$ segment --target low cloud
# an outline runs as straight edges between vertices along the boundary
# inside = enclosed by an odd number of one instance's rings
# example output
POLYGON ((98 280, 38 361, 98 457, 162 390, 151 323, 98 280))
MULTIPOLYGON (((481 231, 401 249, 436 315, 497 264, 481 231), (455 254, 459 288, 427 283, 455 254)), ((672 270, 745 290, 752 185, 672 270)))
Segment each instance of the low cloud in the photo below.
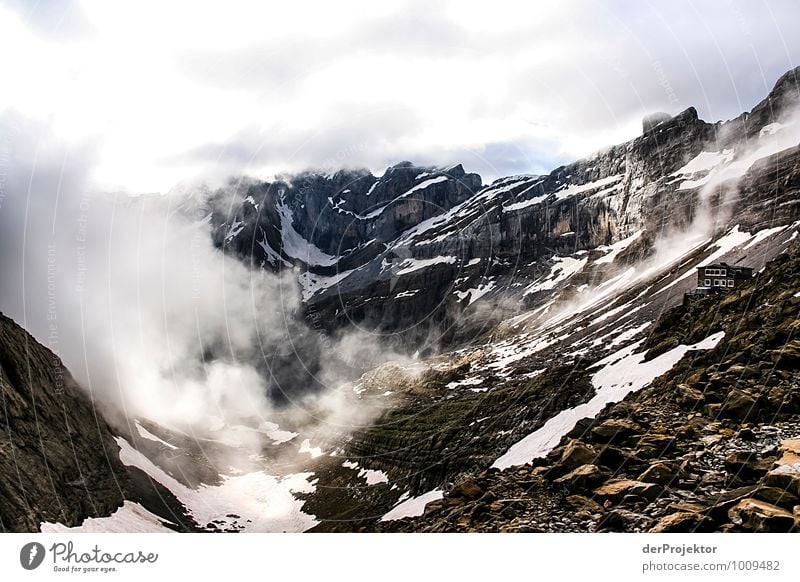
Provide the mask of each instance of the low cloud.
POLYGON ((0 116, 0 135, 5 136, 3 150, 8 152, 0 209, 0 308, 56 353, 112 421, 138 416, 200 436, 220 438, 228 428, 243 424, 255 428, 280 417, 315 433, 340 433, 367 422, 377 411, 358 400, 349 384, 365 371, 363 362, 375 366, 401 357, 377 346, 373 338, 362 332, 332 338, 309 327, 303 319, 296 278, 251 269, 213 247, 209 223, 197 212, 197 201, 181 196, 131 196, 94 192, 88 184, 97 151, 92 145, 67 146, 43 126, 17 115, 0 116))

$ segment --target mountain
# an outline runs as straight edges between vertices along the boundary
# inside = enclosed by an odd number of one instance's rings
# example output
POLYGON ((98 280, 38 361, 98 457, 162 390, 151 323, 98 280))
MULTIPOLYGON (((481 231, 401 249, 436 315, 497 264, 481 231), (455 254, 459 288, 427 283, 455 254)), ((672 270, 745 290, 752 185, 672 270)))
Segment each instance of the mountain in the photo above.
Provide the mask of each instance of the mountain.
POLYGON ((67 425, 51 354, 6 317, 0 320, 3 389, 16 408, 3 409, 10 443, 0 450, 9 476, 20 462, 33 485, 3 477, 3 528, 52 531, 309 531, 787 531, 797 528, 800 397, 797 368, 800 141, 800 68, 784 74, 764 101, 733 120, 712 123, 701 120, 694 109, 646 117, 642 135, 541 176, 511 176, 486 185, 459 165, 438 169, 401 162, 378 177, 365 170, 311 171, 266 182, 244 179, 213 192, 184 199, 184 206, 209 225, 217 248, 261 273, 296 279, 303 306, 290 322, 334 335, 356 328, 373 334, 374 342, 409 356, 365 371, 332 391, 344 409, 362 407, 375 413, 364 423, 314 425, 297 418, 291 406, 277 407, 274 419, 239 419, 216 438, 188 434, 141 418, 101 422, 84 394, 71 385, 67 425), (724 262, 752 267, 756 276, 727 293, 684 299, 697 286, 697 268, 724 262), (71 489, 78 473, 91 484, 92 498, 71 489), (71 511, 53 510, 59 495, 71 511), (49 467, 55 487, 40 479, 49 467), (40 433, 54 447, 35 445, 40 433))
POLYGON ((643 135, 541 176, 508 176, 483 187, 479 176, 465 173, 462 167, 422 168, 403 161, 377 178, 368 171, 310 172, 270 182, 246 182, 217 192, 210 205, 216 245, 252 264, 277 270, 297 267, 307 312, 330 332, 354 325, 377 332, 413 351, 459 345, 487 332, 520 304, 537 305, 544 293, 579 277, 590 282, 604 276, 600 269, 586 270, 584 258, 605 253, 604 270, 646 257, 666 234, 684 231, 701 219, 712 233, 737 224, 748 231, 793 221, 798 217, 796 162, 799 133, 794 118, 798 99, 798 68, 780 78, 768 96, 748 113, 727 122, 705 123, 692 107, 674 116, 663 114, 645 122, 643 135), (783 180, 776 197, 775 175, 783 180))

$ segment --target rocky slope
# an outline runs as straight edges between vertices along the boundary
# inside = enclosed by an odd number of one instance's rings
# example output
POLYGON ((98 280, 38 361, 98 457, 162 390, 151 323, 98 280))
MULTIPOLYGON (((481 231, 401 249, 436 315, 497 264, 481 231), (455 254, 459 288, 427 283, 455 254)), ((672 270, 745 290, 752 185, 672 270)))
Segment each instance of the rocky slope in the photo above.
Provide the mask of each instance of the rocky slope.
POLYGON ((4 436, 0 442, 0 472, 4 476, 0 483, 0 525, 4 531, 38 531, 41 521, 57 521, 76 526, 89 516, 109 513, 122 504, 123 495, 120 480, 125 478, 109 428, 103 418, 98 415, 89 398, 75 383, 58 358, 7 317, 0 314, 0 387, 4 399, 0 424, 4 436))
MULTIPOLYGON (((118 434, 135 441, 126 426, 111 427, 85 390, 77 384, 60 359, 9 318, 0 313, 0 390, 2 395, 0 460, 0 530, 12 532, 58 531, 62 528, 79 526, 88 519, 117 514, 125 526, 119 531, 129 531, 136 522, 131 516, 144 518, 168 531, 194 531, 198 527, 172 493, 141 470, 121 463, 118 434)), ((167 468, 175 463, 163 463, 167 468)))
POLYGON ((797 367, 800 350, 799 329, 800 247, 796 242, 776 258, 752 283, 720 300, 712 297, 667 311, 642 346, 649 361, 677 346, 723 332, 724 336, 713 348, 681 360, 669 373, 655 380, 649 387, 603 409, 595 418, 583 418, 548 454, 526 465, 484 470, 462 480, 440 500, 428 504, 423 517, 375 525, 382 531, 641 531, 664 532, 711 531, 800 531, 800 374, 797 367))

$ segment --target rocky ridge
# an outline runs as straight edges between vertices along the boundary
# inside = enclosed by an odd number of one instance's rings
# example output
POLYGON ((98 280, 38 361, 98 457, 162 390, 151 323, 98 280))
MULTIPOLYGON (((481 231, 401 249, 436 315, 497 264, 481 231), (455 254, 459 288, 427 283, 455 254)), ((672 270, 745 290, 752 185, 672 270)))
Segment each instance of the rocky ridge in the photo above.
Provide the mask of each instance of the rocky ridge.
POLYGON ((210 216, 218 246, 254 265, 274 269, 299 268, 306 311, 330 331, 354 325, 380 333, 385 340, 403 344, 413 353, 419 346, 446 347, 472 341, 514 311, 500 307, 507 301, 536 305, 536 284, 561 257, 612 247, 635 236, 634 250, 639 257, 652 253, 657 241, 668 233, 687 229, 700 218, 720 230, 737 224, 754 231, 775 223, 785 224, 798 218, 797 130, 794 118, 800 90, 797 68, 784 75, 761 103, 732 121, 710 123, 699 119, 694 107, 646 125, 643 135, 541 176, 512 176, 483 187, 479 175, 465 173, 462 167, 422 168, 403 161, 377 178, 364 169, 331 173, 309 172, 270 182, 245 182, 212 195, 210 216))

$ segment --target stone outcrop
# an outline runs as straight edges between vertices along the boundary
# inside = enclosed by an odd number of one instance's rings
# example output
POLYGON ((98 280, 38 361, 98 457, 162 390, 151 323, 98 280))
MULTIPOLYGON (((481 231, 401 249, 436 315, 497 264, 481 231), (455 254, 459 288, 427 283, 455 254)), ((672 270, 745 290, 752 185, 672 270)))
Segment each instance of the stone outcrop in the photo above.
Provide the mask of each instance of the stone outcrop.
POLYGON ((76 384, 58 357, 51 352, 10 319, 0 314, 0 387, 3 405, 0 415, 0 428, 5 436, 0 451, 0 529, 13 532, 38 531, 42 521, 57 522, 71 526, 79 525, 86 517, 110 514, 123 503, 122 485, 128 478, 118 458, 118 449, 109 428, 88 397, 76 384))

